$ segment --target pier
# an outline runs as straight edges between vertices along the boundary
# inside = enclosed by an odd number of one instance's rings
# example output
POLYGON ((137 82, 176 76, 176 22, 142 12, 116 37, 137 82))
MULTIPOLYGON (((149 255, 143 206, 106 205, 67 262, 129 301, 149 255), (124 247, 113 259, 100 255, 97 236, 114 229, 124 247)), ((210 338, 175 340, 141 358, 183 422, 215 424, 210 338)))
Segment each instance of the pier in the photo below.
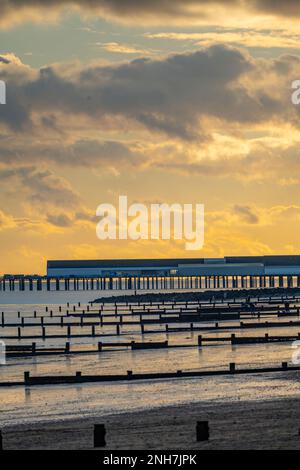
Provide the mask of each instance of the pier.
POLYGON ((131 291, 134 293, 140 291, 208 290, 229 289, 261 289, 284 288, 300 288, 300 275, 256 275, 234 276, 230 275, 208 276, 169 276, 133 276, 123 277, 111 276, 63 277, 35 276, 2 276, 0 279, 0 292, 13 291, 42 291, 46 292, 53 291, 131 291))

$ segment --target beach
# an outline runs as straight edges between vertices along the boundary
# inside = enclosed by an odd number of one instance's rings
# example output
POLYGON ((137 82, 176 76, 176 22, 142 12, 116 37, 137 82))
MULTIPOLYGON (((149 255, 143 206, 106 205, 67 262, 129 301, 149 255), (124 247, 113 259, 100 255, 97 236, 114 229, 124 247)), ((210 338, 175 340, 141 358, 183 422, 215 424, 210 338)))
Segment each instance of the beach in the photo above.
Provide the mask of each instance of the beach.
MULTIPOLYGON (((93 449, 93 424, 105 424, 107 449, 156 450, 167 449, 300 449, 300 422, 299 371, 285 370, 252 374, 214 375, 205 377, 118 381, 47 385, 6 386, 6 382, 21 381, 26 370, 33 376, 63 375, 70 376, 81 370, 84 375, 95 374, 100 375, 123 374, 129 371, 141 373, 228 369, 229 363, 236 363, 237 369, 281 366, 283 361, 291 365, 294 350, 292 341, 266 342, 265 335, 296 336, 299 330, 298 313, 292 315, 292 310, 284 317, 277 317, 277 309, 268 313, 266 306, 258 319, 246 314, 246 318, 214 321, 201 321, 199 327, 204 329, 202 339, 207 338, 207 342, 198 347, 198 333, 187 323, 170 323, 167 332, 164 323, 148 324, 141 335, 139 314, 129 313, 137 323, 122 323, 120 335, 116 334, 116 308, 108 303, 102 312, 105 321, 95 326, 98 337, 92 336, 90 322, 95 321, 92 308, 87 311, 87 306, 68 306, 37 304, 15 305, 7 304, 2 306, 5 322, 1 332, 9 347, 31 344, 32 336, 38 336, 36 345, 38 349, 61 347, 69 340, 73 353, 27 356, 22 353, 7 358, 6 364, 0 367, 0 429, 3 434, 3 449, 93 449), (168 340, 168 348, 137 350, 122 346, 122 342, 135 341, 148 343, 168 340), (208 420, 211 438, 206 442, 196 443, 196 423, 208 420), (233 331, 239 337, 256 336, 264 339, 254 344, 231 344, 229 340, 233 331), (99 337, 104 344, 113 341, 115 346, 95 351, 99 337), (61 327, 60 318, 72 325, 73 337, 69 337, 65 324, 61 327), (45 338, 40 338, 41 322, 48 333, 45 338), (77 321, 78 309, 84 318, 83 324, 77 321), (84 355, 83 348, 93 348, 92 352, 84 355), (13 338, 19 328, 22 338, 13 338)), ((125 319, 128 314, 124 306, 120 306, 125 319)), ((169 305, 170 315, 174 314, 169 305)))
POLYGON ((300 438, 299 434, 300 420, 300 398, 284 398, 279 400, 253 401, 237 401, 232 403, 203 401, 190 404, 162 407, 142 411, 97 417, 68 420, 61 422, 30 424, 15 426, 6 428, 4 444, 6 449, 93 449, 93 424, 98 423, 104 423, 106 427, 106 437, 107 445, 104 449, 135 449, 157 450, 164 449, 204 449, 208 450, 227 449, 300 449, 300 438), (209 420, 210 440, 205 442, 196 442, 195 428, 197 420, 209 420))

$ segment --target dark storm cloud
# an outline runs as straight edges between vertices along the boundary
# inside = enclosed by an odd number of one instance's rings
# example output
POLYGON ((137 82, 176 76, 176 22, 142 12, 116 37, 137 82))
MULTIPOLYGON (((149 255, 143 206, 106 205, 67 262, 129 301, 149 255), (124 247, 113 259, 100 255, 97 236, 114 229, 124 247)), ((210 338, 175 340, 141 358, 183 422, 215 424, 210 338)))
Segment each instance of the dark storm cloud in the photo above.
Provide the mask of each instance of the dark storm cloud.
POLYGON ((66 180, 56 175, 51 171, 47 169, 37 169, 32 166, 20 166, 16 167, 1 168, 0 172, 0 177, 1 187, 7 184, 10 191, 12 186, 16 191, 20 191, 24 194, 29 195, 29 200, 34 204, 41 207, 48 206, 77 207, 79 200, 78 194, 74 191, 66 180))
POLYGON ((55 226, 64 228, 69 227, 73 225, 73 222, 71 218, 66 214, 47 214, 47 221, 51 224, 55 226))
POLYGON ((61 140, 50 143, 46 142, 40 143, 34 141, 29 144, 28 142, 24 143, 22 139, 13 142, 9 139, 0 142, 0 163, 7 165, 11 164, 20 165, 27 161, 39 163, 42 159, 44 162, 75 167, 81 166, 88 167, 95 167, 102 164, 111 165, 120 165, 125 162, 127 166, 139 164, 142 164, 144 160, 142 153, 131 149, 123 143, 113 141, 79 140, 74 143, 66 144, 61 140))
MULTIPOLYGON (((177 54, 160 60, 140 59, 128 63, 115 66, 87 66, 70 79, 57 67, 42 68, 39 73, 34 75, 29 74, 28 79, 14 83, 14 74, 8 75, 8 86, 11 90, 12 101, 7 98, 7 105, 0 108, 0 120, 17 129, 28 129, 32 124, 32 114, 50 115, 53 123, 53 114, 59 112, 72 116, 85 117, 93 120, 95 126, 100 128, 106 118, 122 119, 129 123, 142 125, 151 130, 163 132, 171 136, 184 139, 207 138, 206 134, 199 132, 199 121, 206 116, 238 123, 252 123, 280 115, 283 104, 262 89, 252 95, 239 81, 242 76, 257 70, 259 76, 262 72, 252 58, 239 50, 222 46, 214 46, 189 54, 177 54)), ((0 80, 5 69, 11 66, 7 65, 0 68, 0 80)))
MULTIPOLYGON (((134 22, 138 17, 142 20, 160 23, 162 19, 180 20, 189 19, 193 21, 213 15, 216 8, 221 6, 232 11, 238 10, 247 13, 263 14, 268 13, 274 16, 292 16, 300 14, 300 6, 298 0, 253 0, 249 1, 243 0, 1 0, 1 18, 2 22, 17 21, 30 17, 30 13, 41 13, 40 20, 45 22, 45 16, 42 14, 45 8, 58 13, 66 7, 80 8, 85 13, 91 12, 105 18, 107 17, 122 21, 134 22)), ((36 15, 32 15, 36 20, 36 15)))
POLYGON ((256 215, 251 207, 246 205, 235 205, 233 209, 233 212, 240 217, 245 222, 251 224, 257 224, 259 223, 259 219, 257 215, 256 215))

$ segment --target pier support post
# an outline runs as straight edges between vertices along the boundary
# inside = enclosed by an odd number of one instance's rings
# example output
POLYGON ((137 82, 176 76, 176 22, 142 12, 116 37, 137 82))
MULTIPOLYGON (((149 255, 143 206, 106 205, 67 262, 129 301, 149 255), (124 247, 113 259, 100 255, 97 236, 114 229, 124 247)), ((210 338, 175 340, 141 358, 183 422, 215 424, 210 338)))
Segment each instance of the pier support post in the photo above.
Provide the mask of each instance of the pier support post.
POLYGON ((202 335, 198 335, 198 346, 201 347, 202 345, 202 335))
POLYGON ((107 446, 106 445, 105 435, 106 435, 105 425, 103 424, 98 424, 94 425, 94 448, 103 447, 107 446))
POLYGON ((197 442, 200 442, 209 440, 209 425, 208 421, 197 421, 196 430, 196 438, 197 442))
POLYGON ((288 368, 288 363, 286 362, 282 362, 282 369, 287 370, 288 368))
POLYGON ((234 374, 235 372, 235 368, 236 364, 234 363, 230 363, 229 366, 230 373, 234 374))

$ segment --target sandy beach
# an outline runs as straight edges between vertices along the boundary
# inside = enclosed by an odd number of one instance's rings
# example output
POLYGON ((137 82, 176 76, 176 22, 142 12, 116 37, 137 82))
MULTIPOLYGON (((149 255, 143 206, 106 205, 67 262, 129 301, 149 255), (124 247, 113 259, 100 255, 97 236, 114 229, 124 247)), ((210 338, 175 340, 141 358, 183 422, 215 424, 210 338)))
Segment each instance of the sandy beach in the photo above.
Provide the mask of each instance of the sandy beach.
POLYGON ((79 419, 55 423, 43 423, 6 428, 4 435, 4 449, 91 449, 93 445, 93 423, 105 423, 107 432, 107 444, 106 449, 194 449, 300 449, 300 399, 296 399, 284 399, 259 402, 245 401, 229 403, 211 402, 205 402, 159 408, 141 412, 127 413, 96 418, 79 419), (210 432, 210 438, 208 442, 197 443, 195 439, 195 426, 197 420, 209 420, 210 432))

